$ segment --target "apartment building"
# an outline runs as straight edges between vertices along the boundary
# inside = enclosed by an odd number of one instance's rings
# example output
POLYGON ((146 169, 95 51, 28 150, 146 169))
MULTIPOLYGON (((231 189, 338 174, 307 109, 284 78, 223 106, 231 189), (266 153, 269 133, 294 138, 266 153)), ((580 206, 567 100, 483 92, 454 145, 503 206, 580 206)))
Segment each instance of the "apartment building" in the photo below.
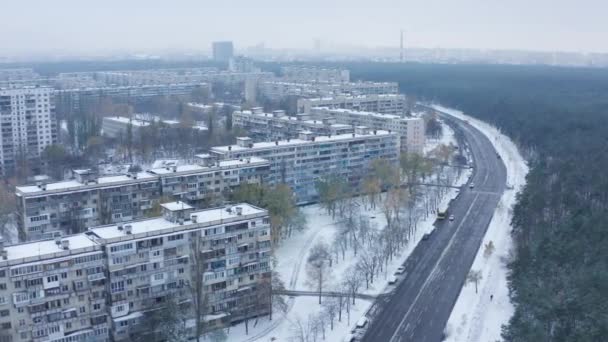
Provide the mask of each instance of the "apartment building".
POLYGON ((52 240, 41 241, 9 246, 4 246, 0 241, 0 341, 16 342, 20 341, 87 342, 96 342, 109 341, 110 322, 106 305, 106 264, 101 246, 84 235, 76 235, 52 240))
POLYGON ((350 82, 350 74, 349 70, 343 69, 322 68, 316 67, 290 66, 281 67, 282 78, 286 80, 298 82, 320 82, 343 83, 350 82))
POLYGON ((46 87, 22 87, 20 88, 6 88, 0 89, 0 125, 1 129, 0 150, 0 174, 5 175, 15 169, 18 159, 23 158, 30 159, 40 157, 45 148, 58 141, 55 114, 55 106, 52 88, 46 87))
MULTIPOLYGON (((191 313, 195 300, 190 287, 197 283, 194 278, 200 274, 202 293, 205 299, 205 326, 210 328, 265 314, 269 311, 269 297, 263 294, 271 280, 271 243, 269 217, 267 211, 245 203, 197 211, 186 203, 178 201, 162 204, 162 216, 141 220, 94 227, 83 233, 49 240, 9 246, 0 245, 0 342, 30 341, 75 342, 128 341, 153 329, 146 323, 149 313, 160 308, 169 300, 176 300, 182 313, 191 313)), ((192 317, 185 327, 193 334, 194 321, 192 317)))
POLYGON ((302 82, 292 82, 283 80, 279 81, 265 80, 260 83, 259 87, 260 95, 265 98, 275 101, 280 100, 287 96, 293 96, 309 98, 330 97, 346 95, 351 96, 379 94, 398 94, 398 84, 394 82, 353 82, 347 83, 315 82, 310 83, 302 82))
POLYGON ((271 113, 264 113, 262 107, 256 107, 249 111, 235 111, 232 116, 234 126, 242 128, 247 131, 248 136, 255 141, 265 141, 284 140, 290 138, 297 138, 300 132, 305 131, 311 132, 315 135, 332 135, 345 134, 354 132, 354 126, 350 125, 338 124, 333 120, 326 118, 319 120, 310 120, 308 114, 299 114, 296 116, 287 116, 283 110, 276 110, 271 113))
POLYGON ((298 203, 305 203, 314 201, 318 199, 316 184, 318 180, 331 176, 337 176, 348 181, 353 187, 357 187, 367 171, 372 161, 379 158, 383 158, 396 163, 399 157, 400 143, 399 136, 393 132, 378 130, 370 130, 365 127, 356 127, 354 133, 326 136, 315 136, 309 132, 301 132, 299 138, 255 143, 248 137, 237 138, 237 145, 211 147, 210 154, 219 159, 257 157, 264 158, 270 162, 268 181, 271 184, 285 183, 293 189, 298 203))
POLYGON ((403 116, 406 109, 406 99, 404 95, 400 94, 370 94, 372 95, 349 96, 340 96, 321 98, 301 98, 297 100, 297 109, 298 113, 309 113, 313 107, 325 107, 333 109, 347 109, 357 111, 373 112, 403 116))
POLYGON ((151 215, 162 198, 178 199, 197 205, 213 202, 242 182, 255 183, 263 182, 269 168, 269 163, 259 158, 250 158, 238 160, 224 160, 213 163, 206 161, 199 164, 179 165, 120 175, 99 177, 89 170, 74 170, 74 179, 60 182, 16 187, 17 207, 17 219, 21 240, 32 240, 52 237, 62 234, 78 233, 91 226, 109 223, 127 221, 151 215))
POLYGON ((326 118, 330 118, 339 123, 351 125, 361 125, 380 130, 387 130, 397 132, 401 138, 401 149, 413 153, 422 153, 425 142, 425 128, 424 119, 419 117, 404 117, 397 115, 386 114, 371 112, 366 112, 344 109, 333 109, 317 107, 311 110, 311 116, 321 119, 326 118))
POLYGON ((36 79, 40 77, 40 75, 30 68, 8 68, 6 69, 0 69, 0 81, 18 81, 25 80, 36 79))
POLYGON ((65 111, 72 110, 79 110, 83 104, 89 101, 97 100, 104 97, 114 97, 136 101, 152 97, 161 96, 184 95, 190 95, 195 92, 202 91, 211 93, 211 89, 210 84, 199 82, 197 83, 186 83, 138 85, 114 86, 110 86, 93 88, 55 89, 55 94, 57 105, 65 111))
POLYGON ((212 43, 212 52, 213 60, 220 62, 228 62, 234 55, 234 49, 232 41, 218 41, 212 43))
POLYGON ((189 287, 196 283, 193 279, 198 271, 202 272, 203 291, 206 298, 206 325, 213 326, 239 321, 243 318, 266 314, 269 308, 267 300, 260 300, 261 283, 270 279, 271 244, 268 212, 248 204, 243 204, 197 211, 182 201, 163 204, 162 217, 92 228, 85 234, 105 247, 109 278, 108 297, 113 339, 117 341, 129 341, 133 335, 145 333, 146 326, 141 324, 145 320, 147 312, 161 306, 169 297, 180 302, 184 313, 192 309, 193 298, 189 287))

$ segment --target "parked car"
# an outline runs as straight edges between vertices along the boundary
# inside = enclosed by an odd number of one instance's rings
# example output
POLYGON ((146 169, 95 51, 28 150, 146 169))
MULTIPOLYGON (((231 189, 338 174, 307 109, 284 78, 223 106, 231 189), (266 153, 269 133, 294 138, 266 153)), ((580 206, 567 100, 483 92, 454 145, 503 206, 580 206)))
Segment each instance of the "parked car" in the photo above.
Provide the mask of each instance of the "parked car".
POLYGON ((454 221, 454 217, 455 219, 454 215, 450 215, 449 218, 450 221, 454 221))
POLYGON ((472 181, 469 185, 469 188, 472 189, 476 186, 475 185, 472 181))
POLYGON ((388 284, 391 285, 395 284, 397 281, 397 277, 395 276, 391 276, 388 281, 388 284))
POLYGON ((399 266, 401 267, 398 267, 394 274, 397 275, 403 274, 405 270, 405 267, 403 266, 399 266))

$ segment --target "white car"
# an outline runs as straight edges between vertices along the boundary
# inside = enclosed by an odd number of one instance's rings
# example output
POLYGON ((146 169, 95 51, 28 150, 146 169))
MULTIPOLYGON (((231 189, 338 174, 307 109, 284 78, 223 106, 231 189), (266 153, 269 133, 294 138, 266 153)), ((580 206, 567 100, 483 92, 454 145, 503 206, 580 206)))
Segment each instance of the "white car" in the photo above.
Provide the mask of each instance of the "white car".
POLYGON ((454 221, 454 215, 450 215, 449 218, 450 221, 454 221))
POLYGON ((405 267, 403 266, 399 266, 401 267, 398 267, 394 274, 397 275, 403 274, 405 271, 405 267))
POLYGON ((388 284, 391 285, 395 284, 397 282, 397 278, 395 276, 391 276, 388 281, 388 284))
POLYGON ((473 189, 475 185, 473 182, 469 184, 469 188, 472 189, 473 189))

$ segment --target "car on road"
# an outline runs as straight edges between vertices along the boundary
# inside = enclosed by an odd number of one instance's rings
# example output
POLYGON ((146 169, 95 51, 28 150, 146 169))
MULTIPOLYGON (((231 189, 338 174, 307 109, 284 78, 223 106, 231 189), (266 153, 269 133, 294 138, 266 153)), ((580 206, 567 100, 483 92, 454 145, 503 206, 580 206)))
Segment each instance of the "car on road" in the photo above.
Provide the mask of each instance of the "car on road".
POLYGON ((405 267, 403 266, 399 266, 401 267, 398 267, 394 274, 397 275, 403 274, 405 271, 405 267))
POLYGON ((450 221, 454 221, 454 217, 455 219, 454 215, 450 215, 449 219, 450 221))
POLYGON ((429 234, 424 234, 422 238, 423 241, 428 240, 430 236, 429 234))
POLYGON ((367 318, 366 317, 362 317, 357 321, 356 325, 356 329, 360 329, 365 328, 368 322, 367 318))
POLYGON ((469 188, 472 189, 475 187, 475 183, 471 182, 469 185, 469 188))
POLYGON ((388 281, 388 284, 391 285, 396 284, 397 280, 397 277, 395 276, 391 276, 388 281))

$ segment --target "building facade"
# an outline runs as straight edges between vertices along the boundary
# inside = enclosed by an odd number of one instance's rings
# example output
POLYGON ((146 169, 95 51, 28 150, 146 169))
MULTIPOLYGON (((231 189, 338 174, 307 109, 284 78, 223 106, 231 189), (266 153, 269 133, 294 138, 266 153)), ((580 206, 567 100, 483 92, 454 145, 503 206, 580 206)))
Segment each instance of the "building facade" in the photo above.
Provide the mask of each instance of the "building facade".
POLYGON ((397 115, 385 114, 370 112, 363 112, 345 109, 338 109, 320 108, 318 107, 311 110, 311 116, 321 119, 326 118, 331 118, 339 123, 351 125, 363 125, 375 129, 387 130, 398 133, 401 138, 401 148, 408 152, 422 154, 425 142, 425 128, 424 119, 419 117, 404 117, 397 115))
POLYGON ((339 96, 323 98, 302 98, 297 100, 297 107, 298 113, 309 113, 313 107, 325 107, 333 109, 347 109, 357 111, 374 112, 393 115, 404 116, 406 108, 406 99, 404 95, 400 94, 375 94, 373 95, 349 96, 339 96))
POLYGON ((134 335, 142 334, 151 327, 145 323, 147 313, 162 305, 170 298, 180 303, 180 311, 191 312, 195 301, 190 287, 197 282, 192 278, 202 273, 203 294, 206 298, 205 313, 206 325, 213 327, 268 313, 269 308, 267 299, 262 299, 263 284, 269 284, 271 247, 269 218, 266 211, 246 204, 197 211, 182 202, 171 202, 163 205, 163 216, 124 224, 91 228, 87 234, 95 241, 104 246, 107 259, 110 312, 113 340, 118 341, 130 341, 134 335))
POLYGON ((215 202, 241 182, 252 183, 263 182, 265 176, 269 171, 269 162, 257 158, 238 160, 225 160, 213 163, 206 161, 200 164, 182 165, 151 169, 147 171, 120 175, 99 177, 89 170, 74 170, 74 179, 60 182, 16 187, 17 219, 21 240, 33 240, 81 232, 87 227, 102 224, 127 221, 148 216, 154 212, 161 199, 179 199, 195 205, 202 205, 215 202))
POLYGON ((271 282, 271 245, 269 217, 265 210, 246 204, 202 210, 197 210, 182 202, 170 202, 162 205, 162 216, 141 220, 89 228, 87 232, 55 239, 8 246, 0 245, 0 342, 7 342, 74 342, 131 341, 135 336, 145 335, 155 329, 149 322, 150 314, 163 307, 170 300, 175 300, 179 308, 178 314, 184 314, 188 320, 184 326, 192 338, 194 333, 193 302, 197 301, 192 286, 200 286, 206 329, 269 313, 270 302, 268 293, 271 282))
POLYGON ((47 87, 23 87, 21 88, 12 88, 0 89, 0 125, 1 129, 0 150, 0 174, 7 174, 14 170, 19 159, 30 159, 40 157, 45 148, 57 142, 58 138, 55 114, 55 103, 52 89, 47 87))
POLYGON ((343 83, 350 82, 350 74, 349 70, 343 69, 320 68, 314 67, 290 66, 286 66, 281 68, 282 79, 297 82, 320 82, 343 83))
POLYGON ((310 83, 302 82, 292 82, 283 80, 275 81, 264 80, 260 83, 259 88, 260 96, 274 101, 280 100, 288 96, 293 96, 309 98, 344 96, 352 96, 382 94, 398 94, 398 84, 393 82, 354 82, 346 83, 314 82, 310 83))
POLYGON ((318 196, 316 188, 317 181, 330 177, 339 177, 347 181, 354 187, 358 187, 373 160, 381 158, 396 163, 399 157, 400 141, 398 134, 386 131, 370 130, 365 127, 357 127, 354 133, 328 136, 315 136, 309 132, 301 132, 299 138, 256 143, 247 137, 237 138, 237 145, 214 147, 209 152, 218 159, 256 157, 264 158, 270 162, 270 169, 267 181, 271 184, 287 184, 293 189, 298 203, 306 203, 318 200, 318 196))
POLYGON ((0 341, 7 342, 31 341, 76 342, 96 342, 109 341, 110 322, 106 302, 106 263, 101 246, 83 235, 76 235, 58 239, 8 246, 3 246, 0 242, 0 341))

